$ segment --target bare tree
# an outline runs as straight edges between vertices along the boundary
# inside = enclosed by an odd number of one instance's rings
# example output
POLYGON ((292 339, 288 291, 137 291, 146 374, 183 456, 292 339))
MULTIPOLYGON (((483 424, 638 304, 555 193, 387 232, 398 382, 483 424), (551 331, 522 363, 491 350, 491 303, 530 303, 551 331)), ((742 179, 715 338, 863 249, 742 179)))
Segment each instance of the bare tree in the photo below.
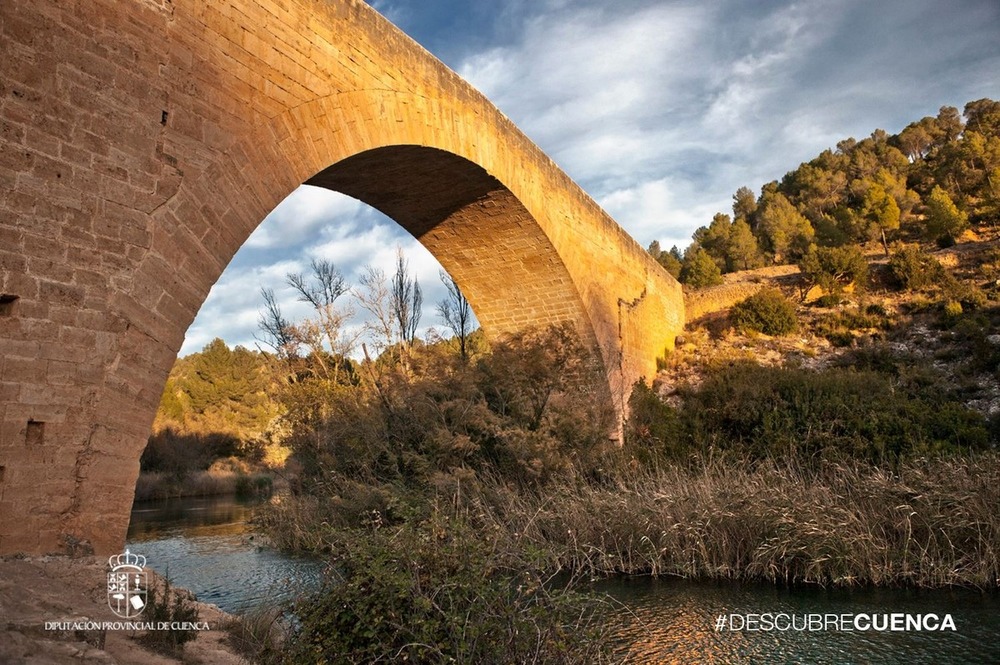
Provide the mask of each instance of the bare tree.
POLYGON ((440 301, 437 306, 438 313, 458 340, 462 361, 467 360, 468 356, 467 344, 469 335, 473 331, 474 319, 470 306, 454 279, 444 271, 439 271, 440 278, 447 290, 447 297, 440 301))
POLYGON ((314 259, 311 263, 313 282, 307 283, 303 274, 287 273, 287 281, 299 294, 299 299, 310 304, 316 309, 332 305, 338 298, 347 292, 349 288, 343 275, 331 261, 314 259))
POLYGON ((273 349, 278 356, 284 358, 290 358, 295 356, 299 345, 293 324, 285 319, 277 302, 273 289, 267 288, 261 288, 261 294, 264 301, 264 310, 259 314, 258 327, 263 336, 255 338, 273 349))
POLYGON ((396 271, 393 278, 391 288, 391 303, 392 311, 402 344, 407 347, 415 340, 421 314, 422 298, 422 293, 418 280, 414 277, 410 277, 407 261, 400 247, 397 251, 396 271))
POLYGON ((372 314, 372 319, 365 323, 365 327, 369 334, 379 353, 394 342, 394 323, 386 274, 380 269, 366 264, 359 280, 359 288, 353 289, 353 294, 363 309, 372 314))
POLYGON ((301 343, 309 347, 314 358, 328 379, 332 379, 335 383, 339 380, 339 371, 344 358, 350 354, 360 333, 352 335, 346 332, 348 321, 355 313, 352 307, 337 308, 335 302, 350 290, 341 272, 329 260, 313 260, 311 264, 312 272, 310 281, 302 274, 287 273, 287 283, 298 292, 300 301, 310 304, 316 313, 315 318, 308 318, 293 327, 301 343), (332 370, 324 355, 327 348, 332 355, 332 370))

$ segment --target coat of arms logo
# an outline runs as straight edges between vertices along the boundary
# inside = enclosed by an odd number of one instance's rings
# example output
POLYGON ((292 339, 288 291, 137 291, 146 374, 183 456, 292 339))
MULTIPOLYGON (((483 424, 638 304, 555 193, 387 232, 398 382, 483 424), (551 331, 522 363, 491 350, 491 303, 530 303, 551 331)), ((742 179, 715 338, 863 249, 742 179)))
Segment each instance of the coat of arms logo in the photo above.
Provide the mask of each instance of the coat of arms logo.
POLYGON ((134 618, 141 614, 146 605, 146 574, 143 570, 146 564, 146 556, 133 554, 127 548, 123 554, 110 556, 108 561, 111 569, 108 575, 108 604, 111 610, 118 616, 124 618, 134 618))

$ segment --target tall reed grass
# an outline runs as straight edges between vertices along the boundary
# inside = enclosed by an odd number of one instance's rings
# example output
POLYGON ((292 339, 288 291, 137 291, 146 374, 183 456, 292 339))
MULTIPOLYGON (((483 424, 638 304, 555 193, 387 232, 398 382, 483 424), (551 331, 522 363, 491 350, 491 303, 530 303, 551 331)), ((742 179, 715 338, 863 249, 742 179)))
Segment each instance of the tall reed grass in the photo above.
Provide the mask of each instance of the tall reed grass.
MULTIPOLYGON (((434 499, 435 509, 459 513, 483 533, 500 534, 510 549, 533 552, 545 559, 547 568, 595 576, 619 574, 762 580, 783 584, 945 586, 956 585, 994 589, 1000 586, 1000 455, 992 452, 969 457, 908 461, 890 470, 863 462, 826 462, 821 464, 715 461, 644 468, 626 465, 600 479, 554 482, 532 492, 503 480, 481 477, 434 499)), ((260 522, 280 547, 321 550, 337 528, 343 496, 332 501, 314 497, 284 497, 260 522)))
POLYGON ((183 497, 231 495, 244 496, 268 496, 274 482, 270 475, 262 473, 245 474, 211 469, 206 471, 196 471, 188 473, 180 478, 174 475, 161 472, 142 472, 136 481, 135 501, 183 497))
POLYGON ((1000 455, 987 454, 972 458, 908 462, 891 471, 862 463, 827 463, 816 469, 773 463, 740 465, 706 462, 694 468, 670 467, 618 475, 604 484, 574 483, 532 495, 501 484, 486 486, 465 504, 485 528, 500 528, 509 534, 513 546, 545 550, 553 566, 596 575, 618 574, 669 575, 693 578, 719 578, 846 586, 856 585, 961 586, 996 588, 1000 585, 1000 455))

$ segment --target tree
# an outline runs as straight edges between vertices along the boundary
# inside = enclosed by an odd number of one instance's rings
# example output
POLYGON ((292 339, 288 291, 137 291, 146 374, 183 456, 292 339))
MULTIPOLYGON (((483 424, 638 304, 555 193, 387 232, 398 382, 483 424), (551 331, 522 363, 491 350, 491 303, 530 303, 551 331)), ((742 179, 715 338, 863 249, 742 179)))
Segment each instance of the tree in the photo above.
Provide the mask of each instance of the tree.
POLYGON ((762 198, 757 234, 766 250, 772 254, 776 263, 795 260, 805 254, 813 240, 815 233, 811 224, 791 203, 781 192, 766 193, 762 198))
POLYGON ((267 395, 269 379, 263 355, 240 346, 230 349, 222 339, 216 338, 197 353, 186 358, 181 371, 171 373, 175 405, 181 407, 181 415, 174 420, 183 430, 200 433, 225 433, 236 437, 246 444, 260 437, 278 412, 277 405, 267 395))
POLYGON ((863 217, 867 220, 878 230, 886 257, 890 256, 887 238, 887 231, 892 231, 898 229, 900 225, 900 210, 894 198, 888 194, 883 186, 877 182, 868 183, 867 190, 863 198, 861 212, 863 217))
POLYGON ((400 247, 397 251, 396 270, 391 285, 391 307, 399 335, 400 342, 409 347, 415 339, 421 315, 422 293, 418 280, 410 276, 408 268, 408 263, 400 247))
POLYGON ((753 192, 749 187, 741 186, 733 196, 733 215, 735 220, 744 219, 753 229, 755 224, 755 214, 757 210, 757 199, 753 192))
POLYGON ((676 279, 679 279, 682 265, 682 257, 679 250, 675 245, 668 251, 662 250, 658 241, 654 240, 650 244, 647 249, 648 253, 670 274, 676 279))
POLYGON ((787 174, 782 180, 782 190, 812 224, 842 203, 847 189, 847 175, 843 169, 831 169, 824 166, 821 159, 816 159, 787 174))
POLYGON ((680 277, 682 283, 696 289, 720 284, 723 282, 720 269, 716 263, 706 251, 696 245, 691 245, 685 253, 684 261, 680 277))
POLYGON ((359 287, 353 290, 354 295, 361 307, 371 315, 371 319, 365 322, 365 326, 376 349, 377 355, 394 343, 394 321, 386 275, 384 271, 370 265, 365 265, 359 281, 359 287))
POLYGON ((461 358, 465 362, 468 358, 468 351, 467 346, 469 334, 473 331, 474 318, 468 301, 462 293, 454 279, 442 270, 439 276, 447 291, 447 296, 438 303, 437 310, 442 319, 458 340, 461 358))
POLYGON ((351 353, 359 335, 346 334, 346 323, 355 313, 352 307, 337 308, 335 302, 350 290, 341 272, 329 260, 313 260, 311 265, 312 271, 311 279, 307 280, 303 274, 286 274, 287 283, 299 294, 299 300, 312 305, 316 315, 314 319, 306 319, 292 328, 299 341, 311 350, 311 356, 324 375, 335 383, 339 381, 340 369, 344 359, 351 353), (327 349, 333 357, 329 363, 325 357, 327 349))
POLYGON ((886 192, 895 200, 900 212, 900 222, 904 221, 911 215, 912 209, 920 203, 920 195, 908 188, 905 175, 895 174, 887 168, 881 168, 875 175, 875 181, 884 188, 886 192))
POLYGON ((694 232, 693 241, 709 254, 719 267, 721 271, 729 271, 727 256, 732 226, 732 222, 729 216, 723 213, 717 213, 708 227, 701 227, 694 232))
POLYGON ((970 102, 964 107, 964 114, 967 119, 966 129, 990 137, 1000 136, 1000 102, 986 98, 970 102))
POLYGON ((942 106, 936 119, 936 123, 941 141, 945 143, 955 141, 961 134, 963 130, 963 122, 957 108, 949 106, 942 106))
POLYGON ((538 430, 541 426, 548 407, 556 394, 592 385, 591 368, 588 364, 588 354, 575 329, 568 322, 543 328, 531 328, 503 337, 494 344, 491 353, 477 362, 478 382, 490 409, 501 416, 509 417, 530 430, 538 430))
POLYGON ((808 284, 817 285, 829 294, 839 294, 845 286, 853 283, 863 284, 867 277, 868 271, 867 262, 859 247, 849 245, 841 247, 812 247, 799 263, 799 267, 808 284))
POLYGON ((254 337, 273 349, 278 356, 284 358, 291 358, 297 356, 298 343, 293 324, 285 318, 276 299, 273 289, 267 288, 261 288, 261 294, 264 301, 264 311, 259 313, 258 327, 263 337, 254 337))
POLYGON ((757 240, 753 234, 747 221, 739 217, 732 225, 726 252, 728 262, 732 270, 746 270, 759 267, 764 263, 757 240))
POLYGON ((919 123, 910 123, 898 136, 897 140, 902 150, 911 162, 915 162, 924 158, 927 154, 929 149, 933 143, 933 139, 931 135, 924 126, 919 123))
POLYGON ((926 218, 927 232, 930 237, 936 239, 940 242, 953 243, 962 232, 968 228, 969 222, 966 214, 958 210, 948 193, 939 186, 935 185, 926 202, 926 218))

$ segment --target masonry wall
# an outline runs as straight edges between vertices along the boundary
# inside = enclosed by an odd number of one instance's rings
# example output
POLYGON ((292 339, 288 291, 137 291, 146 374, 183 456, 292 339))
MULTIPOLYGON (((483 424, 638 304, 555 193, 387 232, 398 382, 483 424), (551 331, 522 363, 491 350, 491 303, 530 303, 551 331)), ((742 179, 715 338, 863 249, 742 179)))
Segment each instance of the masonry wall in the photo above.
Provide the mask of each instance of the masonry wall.
POLYGON ((483 97, 363 3, 344 0, 238 0, 222 3, 185 0, 4 0, 0 5, 0 552, 117 551, 124 539, 138 465, 167 372, 198 309, 233 254, 271 209, 298 185, 310 179, 384 208, 429 247, 469 295, 485 329, 495 333, 533 323, 572 320, 606 372, 608 396, 620 406, 633 380, 653 372, 654 362, 684 324, 681 288, 585 194, 483 97))

